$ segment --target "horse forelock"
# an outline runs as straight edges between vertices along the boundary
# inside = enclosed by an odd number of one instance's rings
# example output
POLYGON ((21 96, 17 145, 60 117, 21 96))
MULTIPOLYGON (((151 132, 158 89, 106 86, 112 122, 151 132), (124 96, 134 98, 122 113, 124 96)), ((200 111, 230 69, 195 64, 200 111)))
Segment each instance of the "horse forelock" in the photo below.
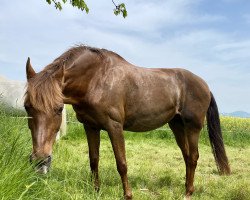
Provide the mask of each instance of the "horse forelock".
POLYGON ((33 78, 27 82, 27 88, 25 96, 26 96, 26 101, 29 100, 30 104, 36 109, 40 111, 45 113, 49 113, 59 106, 63 103, 63 96, 61 87, 59 82, 55 78, 53 75, 45 71, 42 71, 33 78))

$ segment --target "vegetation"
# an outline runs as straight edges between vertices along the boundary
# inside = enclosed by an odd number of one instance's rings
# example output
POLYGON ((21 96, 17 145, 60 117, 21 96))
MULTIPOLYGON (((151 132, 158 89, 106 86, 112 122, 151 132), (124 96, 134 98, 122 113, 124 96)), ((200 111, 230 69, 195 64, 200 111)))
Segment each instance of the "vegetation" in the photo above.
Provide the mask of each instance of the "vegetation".
MULTIPOLYGON (((51 172, 46 175, 39 175, 34 172, 33 168, 29 163, 28 158, 32 148, 30 135, 27 125, 26 119, 17 117, 13 114, 7 116, 5 112, 0 109, 0 144, 0 199, 4 200, 17 199, 47 199, 75 199, 92 199, 121 199, 122 195, 122 189, 120 179, 116 169, 112 148, 106 132, 101 132, 100 169, 101 188, 99 193, 95 193, 91 180, 88 157, 88 149, 85 135, 81 124, 77 123, 72 112, 68 112, 70 122, 68 128, 68 134, 54 146, 53 162, 51 172)), ((126 143, 129 179, 133 190, 134 199, 142 200, 153 199, 183 199, 184 191, 184 181, 185 171, 184 162, 179 149, 176 144, 173 135, 167 126, 157 130, 145 133, 125 133, 126 143)), ((195 183, 196 191, 193 196, 193 199, 215 199, 247 200, 250 196, 250 119, 241 119, 239 118, 221 117, 225 145, 232 169, 232 175, 228 176, 219 176, 216 167, 212 154, 206 130, 206 128, 202 131, 200 143, 200 157, 195 178, 195 183)))
MULTIPOLYGON (((45 1, 49 4, 54 4, 55 8, 61 10, 62 10, 62 4, 64 4, 68 2, 74 7, 75 7, 83 11, 85 10, 87 14, 89 11, 89 9, 86 3, 85 4, 85 0, 53 0, 47 0, 45 1)), ((118 5, 112 0, 112 4, 113 3, 115 7, 113 11, 115 15, 117 15, 122 14, 122 15, 124 18, 127 17, 127 12, 126 7, 124 3, 118 4, 118 5)))

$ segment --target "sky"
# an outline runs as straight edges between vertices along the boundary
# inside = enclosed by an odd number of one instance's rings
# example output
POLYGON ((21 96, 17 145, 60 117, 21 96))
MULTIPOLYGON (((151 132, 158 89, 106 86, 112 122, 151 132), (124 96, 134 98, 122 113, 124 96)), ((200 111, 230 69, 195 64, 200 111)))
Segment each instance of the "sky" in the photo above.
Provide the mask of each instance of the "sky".
POLYGON ((115 16, 113 12, 114 6, 111 0, 91 0, 85 1, 90 9, 89 15, 66 4, 61 11, 56 10, 52 5, 48 5, 45 0, 27 0, 23 1, 17 0, 0 0, 0 74, 10 79, 25 81, 25 65, 27 57, 31 57, 31 62, 36 71, 39 71, 69 48, 77 44, 83 44, 115 51, 131 63, 143 67, 179 67, 187 69, 200 76, 207 82, 217 101, 220 112, 231 112, 240 110, 250 112, 250 0, 138 0, 134 1, 130 0, 119 1, 115 0, 116 3, 125 2, 128 13, 128 17, 124 19, 120 16, 115 16))

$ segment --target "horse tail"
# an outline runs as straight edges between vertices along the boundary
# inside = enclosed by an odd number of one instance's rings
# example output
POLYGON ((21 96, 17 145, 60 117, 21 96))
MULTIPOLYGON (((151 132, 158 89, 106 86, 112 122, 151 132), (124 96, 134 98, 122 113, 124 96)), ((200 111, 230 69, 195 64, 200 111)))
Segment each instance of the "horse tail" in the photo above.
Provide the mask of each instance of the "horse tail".
POLYGON ((210 142, 212 149, 213 154, 215 159, 218 170, 220 174, 230 174, 231 171, 230 168, 223 141, 221 129, 219 114, 217 105, 214 97, 212 93, 210 91, 211 97, 211 99, 209 107, 207 113, 206 117, 207 119, 207 126, 209 137, 210 142))

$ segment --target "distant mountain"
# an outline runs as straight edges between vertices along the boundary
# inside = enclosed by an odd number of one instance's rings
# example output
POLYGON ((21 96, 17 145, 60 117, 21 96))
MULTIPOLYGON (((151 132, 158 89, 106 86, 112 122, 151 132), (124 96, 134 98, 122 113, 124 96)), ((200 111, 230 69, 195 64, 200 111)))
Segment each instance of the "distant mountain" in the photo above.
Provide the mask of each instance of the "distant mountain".
POLYGON ((250 118, 250 113, 248 113, 244 111, 234 111, 236 112, 228 113, 220 113, 224 116, 230 116, 235 117, 246 118, 250 118))

